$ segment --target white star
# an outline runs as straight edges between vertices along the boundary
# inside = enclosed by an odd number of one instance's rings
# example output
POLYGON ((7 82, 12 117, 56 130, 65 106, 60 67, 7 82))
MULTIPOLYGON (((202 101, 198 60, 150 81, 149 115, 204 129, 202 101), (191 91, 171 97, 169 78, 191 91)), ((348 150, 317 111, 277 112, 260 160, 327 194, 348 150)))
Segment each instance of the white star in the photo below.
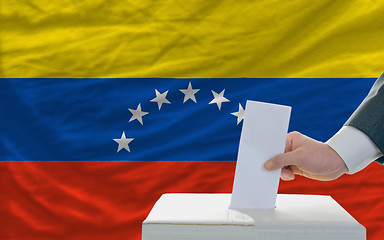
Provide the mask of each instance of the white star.
POLYGON ((224 93, 225 89, 219 94, 218 94, 212 90, 211 90, 214 97, 214 99, 208 104, 211 104, 216 103, 220 111, 221 108, 221 104, 224 102, 230 102, 229 100, 224 97, 224 93))
POLYGON ((191 83, 190 81, 187 89, 180 89, 181 92, 185 94, 184 100, 183 103, 187 102, 186 101, 190 99, 196 103, 197 103, 195 96, 195 94, 201 89, 193 89, 191 83))
POLYGON ((149 101, 153 102, 157 102, 159 109, 160 110, 163 103, 171 104, 166 98, 166 96, 168 92, 168 90, 165 92, 161 94, 155 89, 156 97, 153 99, 149 101))
POLYGON ((117 151, 118 153, 121 149, 125 148, 123 149, 126 149, 129 153, 130 151, 128 144, 132 141, 135 139, 133 138, 129 138, 127 139, 125 135, 125 134, 124 130, 120 139, 112 139, 119 144, 118 147, 117 151))
POLYGON ((136 110, 131 109, 127 109, 132 113, 132 116, 130 120, 128 121, 130 122, 136 119, 143 125, 143 121, 142 118, 143 116, 148 114, 148 112, 145 112, 141 111, 141 105, 140 102, 136 110))
POLYGON ((237 116, 237 125, 244 119, 245 111, 239 102, 239 111, 237 112, 231 113, 232 115, 237 116))

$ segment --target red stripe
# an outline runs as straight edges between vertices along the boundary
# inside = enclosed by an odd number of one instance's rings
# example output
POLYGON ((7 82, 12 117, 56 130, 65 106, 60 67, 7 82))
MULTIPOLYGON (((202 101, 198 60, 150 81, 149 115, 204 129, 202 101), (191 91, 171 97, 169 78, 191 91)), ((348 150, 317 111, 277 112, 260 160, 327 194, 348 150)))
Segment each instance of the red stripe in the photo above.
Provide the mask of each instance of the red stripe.
MULTIPOLYGON (((0 239, 137 239, 141 239, 141 224, 157 199, 164 193, 175 192, 183 192, 198 193, 202 192, 215 193, 226 193, 231 192, 235 167, 235 162, 1 162, 0 167, 0 184, 1 188, 0 207, 1 216, 0 225, 0 239)), ((330 195, 354 217, 367 228, 369 240, 380 239, 384 234, 384 202, 384 180, 382 176, 384 168, 376 164, 371 164, 368 168, 361 172, 352 176, 344 176, 333 182, 319 182, 298 177, 294 182, 281 182, 279 193, 301 193, 330 195)))

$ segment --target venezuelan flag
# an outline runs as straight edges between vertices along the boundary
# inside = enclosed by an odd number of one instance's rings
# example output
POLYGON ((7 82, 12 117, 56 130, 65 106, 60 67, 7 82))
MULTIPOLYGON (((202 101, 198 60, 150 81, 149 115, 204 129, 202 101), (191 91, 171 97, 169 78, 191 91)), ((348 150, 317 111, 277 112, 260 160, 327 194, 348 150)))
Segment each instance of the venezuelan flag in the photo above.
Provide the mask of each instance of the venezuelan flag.
MULTIPOLYGON (((360 0, 348 1, 199 1, 108 1, 104 0, 70 1, 25 0, 4 2, 0 9, 0 168, 0 239, 141 239, 141 223, 161 194, 169 192, 205 192, 212 193, 231 192, 242 123, 242 112, 247 99, 293 106, 289 131, 299 131, 320 141, 326 141, 340 128, 364 98, 377 77, 383 72, 384 3, 360 0)), ((384 216, 382 166, 373 163, 356 175, 346 175, 332 182, 320 182, 299 177, 292 182, 281 182, 279 193, 319 194, 330 195, 366 228, 369 240, 382 239, 384 216)))

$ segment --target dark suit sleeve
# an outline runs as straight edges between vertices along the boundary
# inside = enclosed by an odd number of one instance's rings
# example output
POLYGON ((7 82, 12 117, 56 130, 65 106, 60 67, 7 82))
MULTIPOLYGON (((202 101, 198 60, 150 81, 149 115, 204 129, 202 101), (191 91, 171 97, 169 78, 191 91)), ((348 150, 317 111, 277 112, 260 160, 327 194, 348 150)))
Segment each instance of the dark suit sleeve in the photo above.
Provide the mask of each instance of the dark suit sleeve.
MULTIPOLYGON (((382 153, 384 153, 384 72, 376 81, 372 88, 367 96, 345 124, 345 125, 354 127, 365 133, 375 144, 379 148, 382 153)), ((384 164, 384 157, 382 157, 376 160, 379 164, 384 164)))

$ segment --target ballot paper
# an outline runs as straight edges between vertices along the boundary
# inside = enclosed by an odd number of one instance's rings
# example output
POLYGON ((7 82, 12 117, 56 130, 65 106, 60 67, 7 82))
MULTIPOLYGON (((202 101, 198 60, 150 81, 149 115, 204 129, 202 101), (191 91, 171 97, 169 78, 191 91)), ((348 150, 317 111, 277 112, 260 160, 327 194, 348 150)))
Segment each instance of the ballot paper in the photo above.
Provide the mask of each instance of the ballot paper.
POLYGON ((275 208, 278 187, 281 170, 269 171, 264 168, 264 163, 269 159, 279 154, 284 152, 285 145, 291 110, 292 107, 253 101, 247 101, 246 106, 244 120, 240 140, 235 176, 230 206, 230 209, 271 209, 275 208))

